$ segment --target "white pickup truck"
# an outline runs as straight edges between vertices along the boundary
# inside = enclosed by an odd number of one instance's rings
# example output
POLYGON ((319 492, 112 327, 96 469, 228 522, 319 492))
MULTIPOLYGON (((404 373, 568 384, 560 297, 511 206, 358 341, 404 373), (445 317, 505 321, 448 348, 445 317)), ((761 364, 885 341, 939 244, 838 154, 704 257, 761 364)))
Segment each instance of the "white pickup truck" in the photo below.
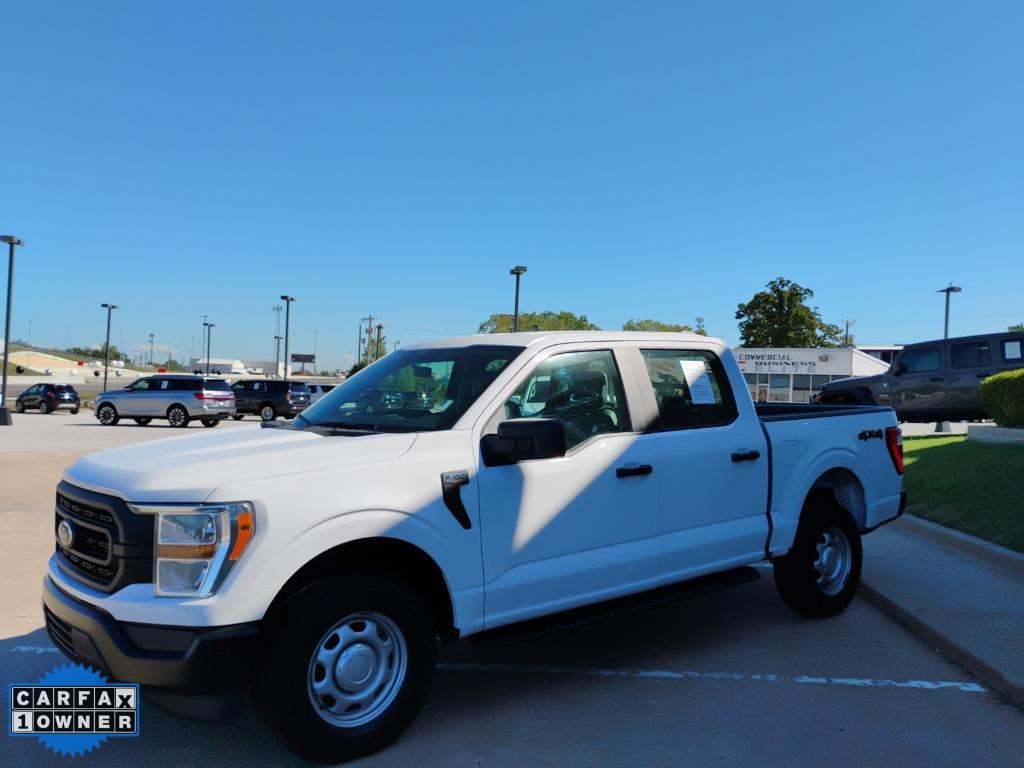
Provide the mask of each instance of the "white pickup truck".
POLYGON ((44 581, 43 603, 49 636, 63 653, 120 679, 167 690, 207 693, 249 686, 292 748, 312 760, 335 762, 376 751, 396 739, 420 709, 432 677, 438 640, 446 641, 768 560, 784 602, 806 615, 831 616, 845 609, 860 582, 861 535, 897 517, 903 509, 901 436, 892 409, 868 406, 754 405, 735 360, 721 341, 690 334, 567 332, 472 336, 401 348, 343 383, 291 422, 183 436, 95 453, 70 467, 56 490, 55 550, 44 581), (396 407, 380 392, 408 393, 396 407))

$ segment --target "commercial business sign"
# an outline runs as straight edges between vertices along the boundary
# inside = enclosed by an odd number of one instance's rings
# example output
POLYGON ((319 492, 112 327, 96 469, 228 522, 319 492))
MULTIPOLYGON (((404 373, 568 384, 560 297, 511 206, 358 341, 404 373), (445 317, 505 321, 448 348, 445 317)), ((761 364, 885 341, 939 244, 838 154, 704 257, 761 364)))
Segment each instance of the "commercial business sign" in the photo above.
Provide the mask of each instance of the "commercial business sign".
POLYGON ((311 363, 315 362, 315 355, 309 354, 292 353, 290 356, 291 362, 296 363, 311 363))

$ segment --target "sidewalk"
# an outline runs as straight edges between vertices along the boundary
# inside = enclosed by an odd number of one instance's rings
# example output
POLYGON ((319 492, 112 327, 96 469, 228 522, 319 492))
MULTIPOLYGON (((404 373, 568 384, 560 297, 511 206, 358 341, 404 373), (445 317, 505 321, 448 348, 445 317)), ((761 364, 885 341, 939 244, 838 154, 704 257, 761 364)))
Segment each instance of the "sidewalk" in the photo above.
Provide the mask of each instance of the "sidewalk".
POLYGON ((860 595, 979 679, 996 694, 1024 709, 1024 557, 970 537, 912 518, 888 525, 864 537, 864 562, 860 595))

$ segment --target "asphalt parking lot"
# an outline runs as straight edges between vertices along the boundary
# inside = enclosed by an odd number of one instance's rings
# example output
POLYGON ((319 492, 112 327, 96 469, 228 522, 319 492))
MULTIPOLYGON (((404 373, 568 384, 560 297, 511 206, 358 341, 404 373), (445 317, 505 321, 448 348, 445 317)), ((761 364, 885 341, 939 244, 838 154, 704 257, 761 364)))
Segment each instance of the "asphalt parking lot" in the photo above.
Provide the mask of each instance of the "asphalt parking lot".
MULTIPOLYGON (((469 766, 938 765, 1003 766, 1015 763, 1024 749, 1024 715, 993 697, 981 684, 858 598, 841 617, 822 621, 805 620, 789 611, 776 596, 768 568, 758 582, 662 607, 635 612, 513 644, 480 644, 468 640, 445 649, 427 705, 406 735, 390 749, 359 764, 379 766, 469 766)), ((52 493, 64 467, 89 451, 182 433, 163 425, 100 427, 87 410, 79 414, 16 415, 14 427, 0 429, 0 534, 4 541, 0 589, 0 663, 4 682, 32 682, 62 660, 42 630, 38 588, 52 545, 52 493)), ((144 702, 139 739, 114 739, 74 764, 111 766, 301 765, 248 709, 232 722, 213 725, 180 720, 144 702)), ((66 764, 32 739, 3 738, 0 764, 24 766, 66 764)), ((257 428, 254 418, 217 428, 257 428)))

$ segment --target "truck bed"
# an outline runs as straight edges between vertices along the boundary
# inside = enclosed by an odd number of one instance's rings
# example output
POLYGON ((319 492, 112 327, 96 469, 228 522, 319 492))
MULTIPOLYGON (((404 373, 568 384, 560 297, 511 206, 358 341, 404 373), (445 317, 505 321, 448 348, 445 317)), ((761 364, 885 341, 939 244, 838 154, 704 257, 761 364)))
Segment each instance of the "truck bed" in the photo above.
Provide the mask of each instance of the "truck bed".
POLYGON ((890 407, 873 405, 827 404, 795 403, 755 403, 755 410, 761 422, 773 422, 791 420, 801 420, 834 416, 861 415, 871 413, 892 411, 890 407))

